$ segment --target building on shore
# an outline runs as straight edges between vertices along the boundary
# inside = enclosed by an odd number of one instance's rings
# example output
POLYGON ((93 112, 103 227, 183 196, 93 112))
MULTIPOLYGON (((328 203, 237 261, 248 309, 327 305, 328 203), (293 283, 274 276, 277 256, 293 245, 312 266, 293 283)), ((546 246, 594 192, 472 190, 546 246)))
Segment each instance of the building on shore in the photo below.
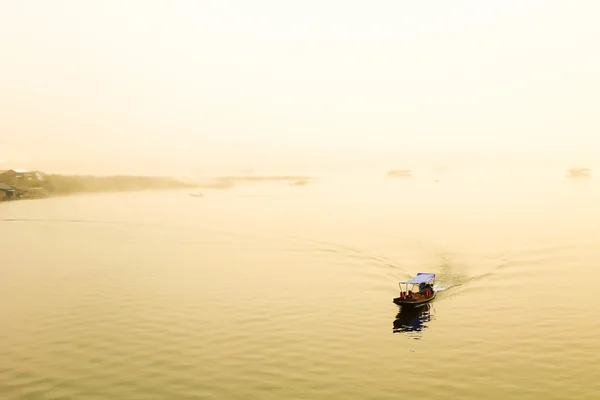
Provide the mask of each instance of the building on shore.
POLYGON ((5 200, 17 199, 17 190, 13 187, 9 185, 4 183, 0 183, 0 201, 5 200))
POLYGON ((40 172, 21 169, 11 169, 7 170, 0 170, 0 184, 3 185, 1 191, 0 196, 5 200, 21 198, 35 198, 44 197, 46 193, 43 187, 46 182, 44 175, 40 172))
POLYGON ((34 185, 38 183, 42 179, 41 174, 32 171, 21 169, 10 169, 8 170, 0 170, 0 182, 5 183, 11 185, 15 184, 28 185, 34 185))

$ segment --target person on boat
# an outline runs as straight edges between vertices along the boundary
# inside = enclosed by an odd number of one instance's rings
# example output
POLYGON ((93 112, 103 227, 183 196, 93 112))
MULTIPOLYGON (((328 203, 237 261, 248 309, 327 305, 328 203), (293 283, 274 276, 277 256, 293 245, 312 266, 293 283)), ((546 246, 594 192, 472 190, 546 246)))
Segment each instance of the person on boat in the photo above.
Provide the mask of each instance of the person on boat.
POLYGON ((419 292, 425 296, 428 297, 433 291, 432 285, 428 283, 421 283, 419 286, 419 292))

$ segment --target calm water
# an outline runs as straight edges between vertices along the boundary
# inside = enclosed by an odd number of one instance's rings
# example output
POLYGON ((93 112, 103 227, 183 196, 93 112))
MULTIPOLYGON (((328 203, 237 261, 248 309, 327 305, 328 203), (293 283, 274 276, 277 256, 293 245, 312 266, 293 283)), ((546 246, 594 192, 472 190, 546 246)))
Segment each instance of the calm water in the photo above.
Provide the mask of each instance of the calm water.
POLYGON ((426 398, 471 399, 600 399, 600 184, 597 180, 566 180, 560 171, 531 171, 519 174, 509 171, 448 171, 435 183, 429 174, 396 181, 378 176, 330 176, 306 188, 264 183, 222 191, 205 191, 204 199, 189 197, 185 191, 87 195, 0 204, 0 399, 396 399, 416 393, 426 398), (438 273, 439 296, 430 306, 416 313, 401 312, 392 302, 398 291, 397 282, 421 271, 438 273))

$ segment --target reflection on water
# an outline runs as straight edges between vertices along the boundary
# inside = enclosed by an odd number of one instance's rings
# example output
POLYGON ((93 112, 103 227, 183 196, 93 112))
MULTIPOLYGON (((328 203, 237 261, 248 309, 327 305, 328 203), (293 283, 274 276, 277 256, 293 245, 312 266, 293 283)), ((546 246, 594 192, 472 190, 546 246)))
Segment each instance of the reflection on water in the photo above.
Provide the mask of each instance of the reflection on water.
POLYGON ((433 314, 433 307, 428 303, 420 307, 412 308, 406 307, 401 309, 399 313, 397 314, 393 324, 393 333, 411 333, 420 332, 428 327, 427 323, 431 321, 433 314))

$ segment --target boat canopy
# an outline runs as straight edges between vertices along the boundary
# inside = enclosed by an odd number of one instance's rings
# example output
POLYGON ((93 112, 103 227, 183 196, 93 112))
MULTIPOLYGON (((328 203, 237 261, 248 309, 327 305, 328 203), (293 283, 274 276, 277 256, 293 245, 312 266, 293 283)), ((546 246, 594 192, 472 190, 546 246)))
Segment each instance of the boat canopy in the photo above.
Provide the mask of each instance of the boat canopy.
POLYGON ((404 282, 400 282, 400 284, 417 284, 429 282, 431 280, 435 278, 435 274, 427 273, 422 273, 420 272, 413 278, 409 280, 404 282))

